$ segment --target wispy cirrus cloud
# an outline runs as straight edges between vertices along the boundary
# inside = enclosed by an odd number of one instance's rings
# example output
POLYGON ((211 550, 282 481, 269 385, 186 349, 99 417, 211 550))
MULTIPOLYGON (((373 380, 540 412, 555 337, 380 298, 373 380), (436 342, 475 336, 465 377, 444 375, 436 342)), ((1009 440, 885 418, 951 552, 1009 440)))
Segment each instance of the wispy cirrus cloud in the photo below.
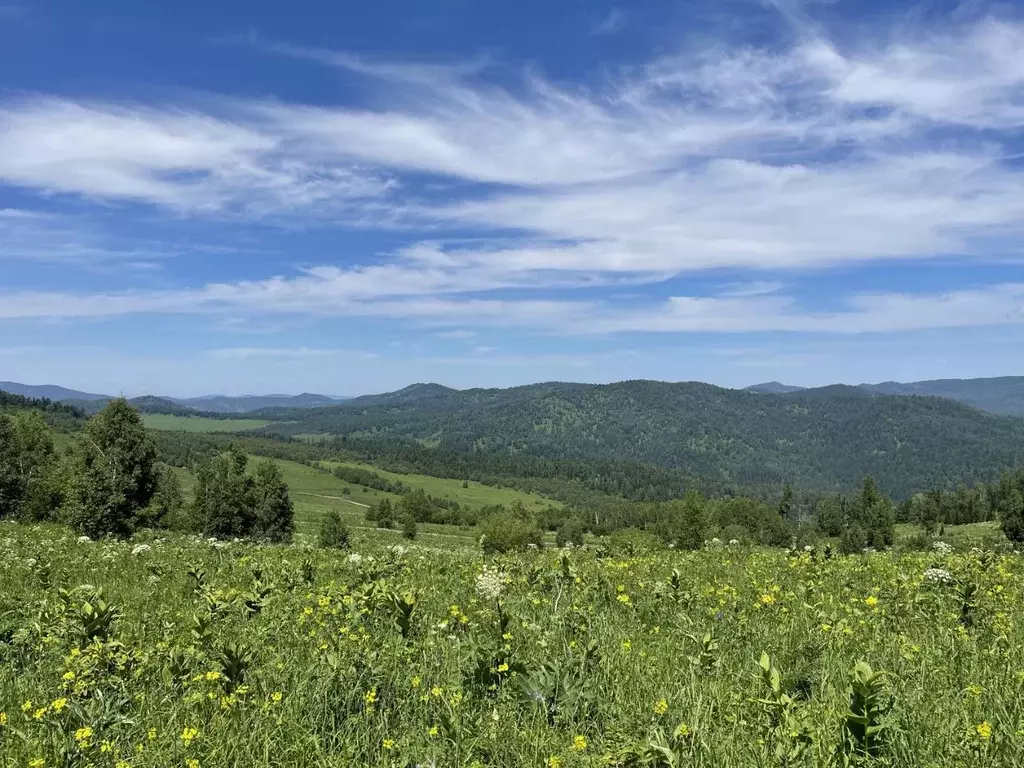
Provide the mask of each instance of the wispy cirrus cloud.
POLYGON ((822 270, 842 264, 949 257, 988 259, 1024 232, 1024 169, 1009 159, 1024 121, 1024 23, 985 19, 955 27, 919 29, 879 44, 839 45, 810 28, 790 48, 709 47, 655 60, 584 85, 566 86, 527 71, 516 84, 487 78, 487 68, 371 62, 348 53, 258 42, 271 52, 311 59, 378 82, 373 104, 361 107, 232 100, 219 104, 157 105, 26 97, 0 105, 0 181, 39 193, 141 203, 182 216, 240 215, 257 219, 429 229, 432 240, 396 249, 376 263, 323 264, 298 275, 215 283, 168 291, 83 294, 9 292, 1 297, 0 317, 101 317, 147 312, 208 312, 231 308, 255 312, 390 317, 431 324, 504 325, 570 333, 796 330, 840 332, 1021 322, 1019 284, 999 284, 949 293, 845 296, 828 312, 809 313, 781 289, 684 296, 625 311, 616 301, 572 298, 573 290, 653 283, 701 270, 822 270), (478 232, 478 243, 448 242, 446 233, 478 232), (447 186, 444 197, 425 192, 423 177, 447 186), (532 294, 559 289, 558 300, 532 294))

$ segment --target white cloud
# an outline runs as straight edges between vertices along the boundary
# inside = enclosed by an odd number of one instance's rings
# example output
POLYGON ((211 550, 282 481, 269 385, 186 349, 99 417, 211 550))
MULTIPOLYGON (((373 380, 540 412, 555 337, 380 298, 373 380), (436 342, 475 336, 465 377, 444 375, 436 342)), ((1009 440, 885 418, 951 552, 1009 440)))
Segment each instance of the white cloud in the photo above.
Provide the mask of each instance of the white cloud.
POLYGON ((302 158, 281 145, 282 139, 256 126, 183 109, 77 102, 44 97, 11 103, 0 108, 0 178, 8 184, 102 199, 142 201, 186 212, 211 212, 241 207, 258 213, 306 208, 384 193, 390 183, 348 167, 323 165, 312 158, 302 158))
MULTIPOLYGON (((530 297, 531 290, 631 287, 701 270, 806 270, 889 259, 988 258, 1024 233, 1024 170, 1008 160, 1024 122, 1024 24, 986 19, 951 29, 900 34, 883 45, 839 46, 809 26, 789 50, 709 47, 618 72, 586 87, 562 85, 528 72, 515 87, 488 81, 484 64, 426 66, 370 61, 344 53, 259 42, 264 49, 323 62, 375 82, 374 103, 357 108, 230 100, 187 105, 147 105, 30 97, 0 105, 0 181, 46 194, 61 193, 99 200, 143 202, 182 215, 238 214, 299 223, 426 228, 433 240, 399 248, 381 263, 314 266, 301 275, 218 283, 178 290, 83 294, 9 291, 0 298, 0 317, 105 317, 146 312, 233 312, 393 317, 441 326, 505 325, 557 332, 806 330, 838 332, 1021 322, 1019 285, 992 286, 942 295, 849 296, 837 310, 808 314, 771 279, 732 287, 715 296, 680 296, 646 311, 622 310, 619 303, 530 297), (475 242, 445 240, 446 233, 478 233, 475 242), (432 195, 419 174, 447 187, 432 195)), ((0 234, 26 225, 11 215, 0 217, 0 234)))
POLYGON ((617 7, 613 7, 591 30, 591 35, 598 36, 611 35, 621 30, 626 25, 627 15, 623 10, 617 7))
POLYGON ((335 348, 285 347, 239 347, 208 350, 207 355, 212 358, 233 360, 234 359, 242 360, 256 358, 285 358, 300 359, 326 357, 336 357, 369 359, 377 357, 376 353, 360 350, 335 348))

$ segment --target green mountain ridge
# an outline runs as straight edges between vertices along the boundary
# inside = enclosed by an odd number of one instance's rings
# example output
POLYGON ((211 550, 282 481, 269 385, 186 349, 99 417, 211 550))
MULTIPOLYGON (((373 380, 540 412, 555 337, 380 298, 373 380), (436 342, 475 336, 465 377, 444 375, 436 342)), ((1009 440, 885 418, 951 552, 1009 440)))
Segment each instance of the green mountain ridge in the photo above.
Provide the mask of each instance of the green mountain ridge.
POLYGON ((680 383, 629 381, 605 385, 547 383, 508 389, 455 390, 435 384, 418 384, 392 393, 358 398, 338 406, 309 410, 275 410, 271 416, 282 421, 263 428, 265 433, 350 435, 382 441, 410 439, 448 451, 604 461, 627 461, 681 469, 714 482, 746 487, 791 483, 822 490, 852 490, 867 473, 876 477, 883 488, 897 495, 924 488, 993 479, 1000 471, 1024 463, 1024 420, 992 415, 947 399, 916 396, 888 396, 841 385, 779 395, 726 389, 698 382, 680 383))

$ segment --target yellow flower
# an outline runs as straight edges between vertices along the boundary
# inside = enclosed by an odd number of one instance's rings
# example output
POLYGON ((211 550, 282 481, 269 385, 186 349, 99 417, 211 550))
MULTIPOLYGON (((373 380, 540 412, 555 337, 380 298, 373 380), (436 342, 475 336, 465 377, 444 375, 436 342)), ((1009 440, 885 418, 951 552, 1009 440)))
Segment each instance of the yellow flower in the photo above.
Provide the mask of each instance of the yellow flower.
POLYGON ((510 669, 507 663, 501 663, 497 668, 497 672, 502 673, 502 672, 506 672, 510 669))
POLYGON ((443 689, 436 686, 431 689, 431 695, 437 698, 441 697, 443 694, 443 689))
POLYGON ((775 595, 770 593, 766 593, 761 595, 759 599, 761 604, 766 605, 771 605, 777 602, 777 599, 775 595))
POLYGON ((547 761, 547 768, 563 768, 564 763, 560 757, 556 756, 550 756, 547 761))
POLYGON ((43 707, 36 710, 33 714, 33 719, 40 720, 47 712, 47 708, 43 707))
POLYGON ((147 733, 147 737, 149 741, 154 741, 157 737, 157 728, 149 728, 147 733))
POLYGON ((983 721, 983 722, 975 726, 975 730, 979 738, 986 741, 991 738, 992 728, 988 721, 983 721))
POLYGON ((387 750, 391 750, 394 748, 395 744, 394 740, 390 739, 385 739, 382 743, 383 749, 387 750))
POLYGON ((53 711, 59 713, 66 707, 67 703, 67 698, 58 698, 52 702, 51 707, 53 711))
POLYGON ((428 736, 433 737, 437 737, 439 733, 437 726, 431 726, 429 730, 428 731, 428 736))
POLYGON ((45 758, 33 758, 28 764, 29 768, 44 768, 46 764, 45 758))
POLYGON ((26 713, 32 709, 33 705, 31 700, 26 700, 21 706, 21 710, 26 713))
POLYGON ((574 736, 573 742, 572 749, 578 752, 582 752, 586 750, 588 746, 588 744, 584 736, 580 735, 574 736))
POLYGON ((200 763, 198 759, 191 758, 186 760, 186 768, 200 768, 200 763))
POLYGON ((205 673, 205 679, 208 681, 215 681, 221 678, 221 673, 218 671, 212 670, 205 673))
POLYGON ((377 693, 375 688, 374 688, 367 691, 364 696, 364 701, 367 706, 373 706, 375 702, 377 697, 377 693))
POLYGON ((656 702, 653 708, 654 713, 659 716, 664 715, 667 711, 669 707, 668 703, 666 699, 663 698, 656 702))
POLYGON ((101 753, 110 753, 113 749, 113 745, 109 740, 104 740, 101 744, 101 753))
POLYGON ((864 602, 867 606, 872 607, 878 605, 879 601, 877 597, 873 595, 871 595, 864 600, 864 602))
POLYGON ((273 692, 271 695, 272 702, 276 703, 280 703, 283 698, 282 692, 273 692))
POLYGON ((77 742, 82 743, 87 742, 93 735, 92 727, 86 726, 76 730, 74 737, 77 742))
POLYGON ((982 686, 976 684, 972 684, 965 689, 967 694, 971 696, 976 697, 980 696, 984 690, 982 686))
POLYGON ((185 727, 182 732, 180 737, 185 746, 189 746, 192 742, 194 740, 199 737, 200 733, 198 729, 190 727, 185 727))
POLYGON ((7 724, 8 718, 6 712, 0 712, 0 726, 4 726, 7 724))
POLYGON ((421 684, 421 678, 418 674, 411 679, 411 686, 414 688, 418 688, 421 684))

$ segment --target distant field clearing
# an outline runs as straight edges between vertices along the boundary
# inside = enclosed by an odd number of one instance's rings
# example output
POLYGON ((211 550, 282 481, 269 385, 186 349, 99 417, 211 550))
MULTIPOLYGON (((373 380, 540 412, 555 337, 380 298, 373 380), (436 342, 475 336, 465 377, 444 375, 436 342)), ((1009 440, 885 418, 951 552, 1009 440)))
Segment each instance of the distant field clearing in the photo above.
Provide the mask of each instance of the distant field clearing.
POLYGON ((218 432, 237 432, 254 429, 264 426, 267 422, 263 420, 253 419, 215 419, 203 417, 188 417, 159 414, 143 414, 142 418, 146 426, 152 429, 167 431, 177 431, 211 433, 218 432))

